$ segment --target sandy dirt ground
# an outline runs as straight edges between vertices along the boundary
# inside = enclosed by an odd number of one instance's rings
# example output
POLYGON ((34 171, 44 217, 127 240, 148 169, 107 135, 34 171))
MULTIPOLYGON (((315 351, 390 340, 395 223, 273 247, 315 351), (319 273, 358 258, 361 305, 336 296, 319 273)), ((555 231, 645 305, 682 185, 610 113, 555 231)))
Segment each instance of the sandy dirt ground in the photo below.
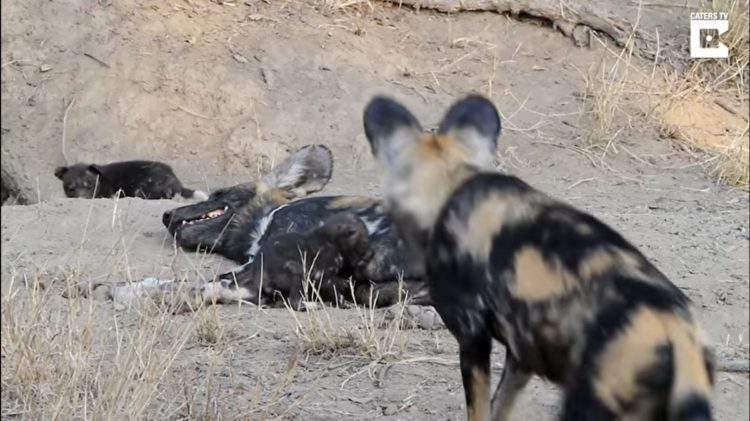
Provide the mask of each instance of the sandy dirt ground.
MULTIPOLYGON (((471 90, 488 94, 503 114, 504 131, 499 146, 499 168, 525 178, 531 185, 593 213, 622 232, 695 301, 697 314, 725 360, 748 360, 748 238, 748 194, 718 185, 706 177, 699 159, 659 135, 658 124, 636 108, 617 117, 620 130, 611 148, 581 148, 595 118, 585 110, 586 73, 605 53, 602 47, 578 48, 551 27, 489 13, 441 14, 382 6, 342 12, 328 6, 279 2, 140 1, 123 2, 37 1, 2 3, 2 156, 24 167, 39 204, 2 207, 2 418, 50 419, 52 414, 88 419, 313 419, 461 420, 465 418, 456 343, 446 330, 411 329, 375 332, 370 340, 349 339, 320 353, 305 352, 293 314, 284 309, 257 310, 251 306, 215 306, 195 314, 159 315, 115 310, 110 303, 61 297, 65 282, 134 280, 147 275, 204 279, 235 266, 224 259, 176 250, 160 221, 163 211, 182 204, 175 201, 65 199, 52 170, 65 162, 152 158, 168 161, 186 185, 209 190, 243 181, 250 181, 298 146, 325 143, 334 151, 334 179, 320 194, 379 194, 379 176, 364 139, 361 112, 374 93, 387 93, 402 99, 428 127, 437 122, 448 103, 471 90)), ((717 377, 715 406, 719 420, 750 420, 747 373, 721 373, 717 377)), ((534 379, 517 405, 514 419, 553 419, 559 408, 559 392, 552 385, 534 379)), ((333 331, 368 336, 370 312, 330 309, 315 314, 333 331)), ((492 377, 498 380, 503 351, 496 347, 492 377)), ((300 314, 300 324, 315 315, 300 314)))

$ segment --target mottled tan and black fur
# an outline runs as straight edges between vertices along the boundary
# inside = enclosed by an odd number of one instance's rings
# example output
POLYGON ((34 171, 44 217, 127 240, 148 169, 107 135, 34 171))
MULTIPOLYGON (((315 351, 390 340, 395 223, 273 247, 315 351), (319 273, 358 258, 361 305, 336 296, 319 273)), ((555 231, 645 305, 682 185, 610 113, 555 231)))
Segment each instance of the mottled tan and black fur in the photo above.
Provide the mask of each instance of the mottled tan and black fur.
POLYGON ((347 298, 351 299, 352 295, 349 281, 344 278, 346 267, 356 268, 367 265, 374 255, 374 250, 370 242, 366 226, 355 214, 342 212, 332 215, 319 227, 307 233, 286 233, 270 238, 261 248, 257 257, 243 270, 237 273, 238 288, 245 288, 248 293, 247 301, 271 305, 279 303, 282 298, 287 300, 292 309, 300 310, 304 301, 321 301, 343 307, 347 307, 347 298))
POLYGON ((425 133, 417 120, 406 108, 391 98, 376 97, 367 105, 364 115, 365 132, 375 157, 386 167, 385 193, 387 206, 399 233, 423 260, 432 302, 459 345, 460 363, 469 420, 507 420, 516 398, 534 373, 564 388, 562 420, 710 420, 713 377, 711 350, 691 314, 689 299, 635 247, 614 230, 591 215, 545 195, 518 178, 496 172, 491 164, 500 130, 500 117, 492 102, 473 94, 450 106, 436 133, 425 133), (493 337, 507 349, 505 369, 493 397, 490 393, 490 357, 493 337))

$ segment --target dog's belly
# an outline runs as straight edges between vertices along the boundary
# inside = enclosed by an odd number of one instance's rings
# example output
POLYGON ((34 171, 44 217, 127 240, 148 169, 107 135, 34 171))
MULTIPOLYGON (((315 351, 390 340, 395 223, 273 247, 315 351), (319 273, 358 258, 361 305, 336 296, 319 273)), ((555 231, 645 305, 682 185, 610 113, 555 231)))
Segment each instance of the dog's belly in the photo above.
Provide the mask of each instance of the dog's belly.
POLYGON ((375 255, 371 261, 352 274, 357 281, 388 282, 401 278, 415 280, 424 278, 424 271, 421 264, 411 257, 402 241, 395 235, 391 220, 385 215, 377 211, 374 206, 351 209, 344 208, 331 210, 328 205, 332 198, 320 197, 291 203, 277 210, 268 224, 260 240, 261 244, 278 235, 288 233, 306 233, 318 227, 334 212, 346 211, 355 213, 367 226, 369 238, 375 251, 375 255))

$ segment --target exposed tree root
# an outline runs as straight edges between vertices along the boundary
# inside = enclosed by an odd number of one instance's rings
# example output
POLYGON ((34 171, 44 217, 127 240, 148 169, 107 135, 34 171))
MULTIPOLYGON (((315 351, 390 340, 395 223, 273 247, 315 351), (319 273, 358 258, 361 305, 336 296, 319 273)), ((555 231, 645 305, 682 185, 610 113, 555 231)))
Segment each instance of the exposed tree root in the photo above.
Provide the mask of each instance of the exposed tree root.
MULTIPOLYGON (((446 13, 454 13, 464 11, 487 11, 517 15, 523 14, 548 21, 557 29, 570 38, 579 46, 586 46, 590 44, 590 29, 605 34, 621 47, 625 46, 633 29, 633 25, 622 19, 612 16, 605 16, 604 12, 596 11, 595 3, 591 3, 586 0, 477 0, 382 0, 387 2, 411 7, 417 9, 429 9, 446 13)), ((635 45, 644 58, 653 58, 653 52, 644 47, 648 44, 640 32, 636 31, 635 45)))

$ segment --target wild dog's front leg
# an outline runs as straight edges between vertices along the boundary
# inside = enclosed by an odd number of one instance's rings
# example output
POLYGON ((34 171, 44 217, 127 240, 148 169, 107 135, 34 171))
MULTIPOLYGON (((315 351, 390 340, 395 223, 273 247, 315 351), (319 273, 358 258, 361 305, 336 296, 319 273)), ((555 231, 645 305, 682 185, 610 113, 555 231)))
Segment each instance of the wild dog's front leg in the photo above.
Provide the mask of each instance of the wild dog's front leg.
POLYGON ((337 307, 342 308, 350 308, 351 306, 347 298, 351 296, 352 284, 347 280, 338 276, 330 276, 323 280, 320 284, 318 291, 321 301, 331 303, 337 307))
POLYGON ((468 421, 489 421, 490 411, 490 356, 492 347, 491 338, 487 336, 476 336, 472 338, 456 336, 459 342, 459 350, 460 364, 467 408, 468 421))
POLYGON ((509 419, 513 406, 518 395, 528 383, 532 374, 520 367, 517 359, 511 354, 509 349, 506 348, 506 358, 505 365, 502 376, 491 402, 492 415, 491 419, 494 421, 505 421, 509 419))
POLYGON ((237 303, 241 301, 255 302, 258 295, 258 291, 253 291, 252 288, 243 282, 242 272, 220 275, 210 282, 194 284, 189 284, 173 289, 171 301, 175 312, 193 311, 203 305, 237 303))
POLYGON ((257 291, 253 291, 247 286, 233 279, 219 278, 211 282, 209 282, 199 286, 195 296, 205 304, 219 304, 236 303, 242 301, 252 301, 257 295, 257 291))

